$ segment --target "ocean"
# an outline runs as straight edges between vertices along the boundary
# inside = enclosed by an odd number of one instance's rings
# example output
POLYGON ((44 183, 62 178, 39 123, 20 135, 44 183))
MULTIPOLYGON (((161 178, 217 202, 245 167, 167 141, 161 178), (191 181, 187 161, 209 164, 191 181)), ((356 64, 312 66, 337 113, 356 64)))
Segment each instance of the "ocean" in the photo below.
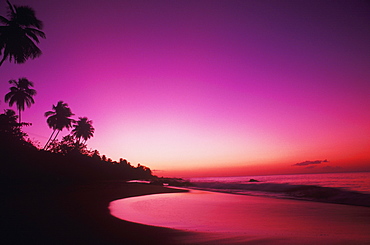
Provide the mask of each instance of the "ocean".
POLYGON ((262 196, 303 200, 353 205, 364 206, 370 207, 370 172, 357 172, 353 173, 337 173, 305 174, 276 175, 254 176, 218 177, 190 178, 191 188, 212 191, 236 194, 262 196))

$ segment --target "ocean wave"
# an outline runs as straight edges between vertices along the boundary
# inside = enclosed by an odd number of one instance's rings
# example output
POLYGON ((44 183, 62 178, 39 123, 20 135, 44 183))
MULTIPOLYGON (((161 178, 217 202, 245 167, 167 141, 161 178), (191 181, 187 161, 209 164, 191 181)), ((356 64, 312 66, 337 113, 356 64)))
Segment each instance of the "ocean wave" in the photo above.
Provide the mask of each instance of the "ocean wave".
POLYGON ((353 205, 370 207, 370 194, 348 190, 341 188, 325 187, 314 185, 294 185, 286 183, 262 183, 258 182, 248 183, 234 183, 212 182, 194 182, 192 184, 193 188, 214 191, 238 194, 268 196, 282 198, 286 198, 331 203, 353 205))

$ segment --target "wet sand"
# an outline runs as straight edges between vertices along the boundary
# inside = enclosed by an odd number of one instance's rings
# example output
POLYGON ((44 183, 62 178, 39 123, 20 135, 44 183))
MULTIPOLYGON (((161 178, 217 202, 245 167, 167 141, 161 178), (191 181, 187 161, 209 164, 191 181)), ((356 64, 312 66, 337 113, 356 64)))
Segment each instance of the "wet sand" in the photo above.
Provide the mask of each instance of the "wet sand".
POLYGON ((150 225, 178 229, 191 232, 195 235, 186 237, 181 242, 188 243, 201 244, 370 244, 370 207, 365 207, 292 200, 229 194, 200 191, 192 191, 188 193, 162 194, 145 196, 125 199, 112 202, 110 206, 111 212, 115 216, 130 221, 150 225))

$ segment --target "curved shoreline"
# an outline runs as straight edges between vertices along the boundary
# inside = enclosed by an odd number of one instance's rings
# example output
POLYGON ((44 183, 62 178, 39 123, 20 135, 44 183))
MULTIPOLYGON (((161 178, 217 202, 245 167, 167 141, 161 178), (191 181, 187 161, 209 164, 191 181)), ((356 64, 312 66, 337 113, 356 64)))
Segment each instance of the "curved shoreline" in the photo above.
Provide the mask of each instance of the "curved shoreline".
POLYGON ((38 244, 150 244, 153 240, 161 244, 173 244, 176 240, 188 235, 188 233, 170 229, 137 224, 117 219, 110 215, 108 208, 110 202, 117 199, 152 194, 181 192, 177 190, 158 186, 142 184, 129 184, 122 182, 104 182, 91 184, 55 186, 41 186, 24 185, 3 187, 1 194, 3 200, 1 209, 6 210, 1 220, 2 234, 0 240, 1 244, 27 244, 31 243, 38 244))
MULTIPOLYGON (((230 234, 226 235, 215 232, 204 232, 184 231, 129 222, 113 217, 110 213, 108 207, 112 201, 128 197, 143 196, 151 194, 187 192, 185 190, 168 188, 159 186, 144 184, 129 184, 122 182, 104 182, 102 183, 56 186, 27 186, 23 185, 3 187, 1 194, 3 198, 2 207, 5 211, 1 220, 2 234, 0 240, 1 244, 27 244, 31 243, 40 244, 154 244, 178 244, 293 244, 298 241, 302 244, 312 244, 312 236, 300 237, 292 233, 295 237, 292 243, 286 237, 271 236, 271 224, 266 223, 266 206, 262 208, 259 204, 254 203, 254 209, 250 206, 250 211, 255 212, 255 221, 260 222, 252 225, 253 230, 263 226, 262 234, 230 234)), ((348 244, 348 239, 340 240, 334 237, 330 238, 323 233, 316 236, 314 242, 329 244, 348 244)), ((299 212, 304 201, 280 200, 279 202, 287 202, 299 212)), ((321 213, 332 212, 330 216, 333 220, 342 219, 343 215, 331 209, 320 210, 321 213)), ((370 235, 366 235, 354 238, 355 244, 367 244, 370 240, 370 235)), ((286 205, 276 205, 276 199, 270 198, 264 198, 266 205, 275 206, 283 211, 286 205)), ((367 211, 362 215, 370 220, 370 208, 352 206, 351 209, 356 210, 362 209, 367 211)), ((348 211, 348 206, 335 204, 322 204, 318 206, 335 207, 343 211, 342 206, 348 211)), ((251 203, 260 198, 248 197, 251 203)), ((365 221, 364 227, 369 228, 369 221, 365 221)), ((285 210, 289 214, 291 210, 285 210)), ((296 220, 304 220, 304 215, 301 219, 296 220)), ((348 222, 349 227, 352 222, 348 222)))
POLYGON ((297 200, 229 194, 225 193, 196 190, 184 193, 151 195, 128 198, 113 201, 109 207, 113 216, 129 221, 152 226, 183 230, 197 235, 186 237, 186 244, 239 244, 252 244, 256 243, 261 244, 366 244, 370 242, 370 236, 368 232, 370 228, 370 207, 365 207, 297 200))

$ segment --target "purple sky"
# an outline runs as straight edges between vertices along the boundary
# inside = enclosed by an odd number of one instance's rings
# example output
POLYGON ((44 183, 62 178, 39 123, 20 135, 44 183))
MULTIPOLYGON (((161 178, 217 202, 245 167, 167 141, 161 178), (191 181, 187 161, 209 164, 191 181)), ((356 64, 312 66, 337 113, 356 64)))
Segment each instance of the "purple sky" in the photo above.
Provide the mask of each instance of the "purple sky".
MULTIPOLYGON (((25 129, 31 138, 44 144, 51 132, 43 114, 60 100, 68 103, 76 118, 85 116, 92 120, 96 130, 95 137, 88 141, 89 148, 96 149, 114 160, 125 158, 134 164, 140 163, 158 171, 157 175, 221 175, 305 171, 303 167, 291 167, 298 162, 328 159, 329 163, 322 164, 309 171, 321 171, 323 167, 340 167, 344 170, 370 170, 370 43, 370 4, 366 1, 202 1, 171 0, 167 1, 121 1, 117 0, 73 1, 41 0, 37 1, 13 0, 12 4, 32 6, 43 23, 47 39, 41 41, 42 56, 21 65, 5 62, 0 68, 0 110, 9 108, 3 97, 9 90, 8 80, 25 77, 34 82, 37 93, 34 106, 24 111, 22 118, 34 125, 25 129)), ((0 0, 0 15, 6 15, 6 1, 0 0)), ((61 135, 67 135, 66 129, 61 135)))

